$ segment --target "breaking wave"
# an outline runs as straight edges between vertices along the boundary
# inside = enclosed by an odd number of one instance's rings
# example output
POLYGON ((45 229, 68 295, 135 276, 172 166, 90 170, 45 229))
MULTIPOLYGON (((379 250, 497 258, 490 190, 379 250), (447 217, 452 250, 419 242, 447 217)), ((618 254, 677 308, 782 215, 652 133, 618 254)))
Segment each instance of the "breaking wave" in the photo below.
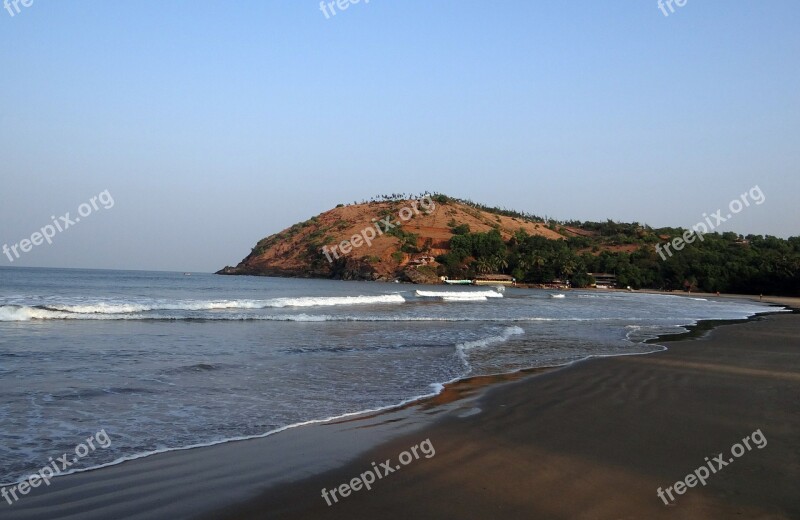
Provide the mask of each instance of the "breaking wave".
POLYGON ((512 336, 524 334, 524 330, 518 326, 511 326, 505 328, 500 334, 477 340, 461 343, 456 346, 456 350, 457 354, 467 369, 472 369, 469 360, 469 351, 476 349, 485 348, 508 341, 512 336))
MULTIPOLYGON (((212 300, 158 301, 143 303, 116 303, 99 302, 83 304, 54 304, 30 306, 24 305, 0 305, 0 321, 26 321, 36 319, 146 319, 155 317, 145 314, 152 311, 204 311, 240 309, 244 310, 277 308, 338 306, 374 304, 400 304, 406 301, 401 295, 397 294, 371 296, 313 297, 279 298, 267 300, 212 300)), ((170 319, 181 319, 181 315, 170 319)), ((164 320, 171 317, 157 317, 164 320)))
POLYGON ((440 298, 444 301, 485 301, 489 298, 503 298, 503 294, 494 290, 472 291, 432 291, 416 290, 415 293, 417 297, 440 298))

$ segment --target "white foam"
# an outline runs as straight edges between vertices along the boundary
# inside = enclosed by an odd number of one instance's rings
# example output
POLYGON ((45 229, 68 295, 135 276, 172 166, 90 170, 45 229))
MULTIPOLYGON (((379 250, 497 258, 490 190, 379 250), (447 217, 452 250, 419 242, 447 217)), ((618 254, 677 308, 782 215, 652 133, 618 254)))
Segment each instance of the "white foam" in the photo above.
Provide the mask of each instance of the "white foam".
POLYGON ((501 334, 477 340, 461 343, 455 346, 457 354, 467 369, 471 371, 471 366, 468 357, 468 352, 473 349, 484 348, 505 342, 513 336, 524 334, 524 330, 518 326, 505 327, 501 334))
POLYGON ((452 302, 459 301, 487 301, 487 297, 479 294, 475 295, 471 294, 461 294, 457 295, 450 295, 442 297, 442 301, 448 301, 452 302))
MULTIPOLYGON (((198 316, 188 316, 177 313, 156 314, 136 313, 129 314, 117 313, 85 313, 51 310, 35 307, 9 305, 0 307, 0 322, 9 321, 50 320, 54 319, 67 320, 134 320, 179 321, 201 320, 212 321, 275 321, 298 322, 427 322, 520 322, 597 321, 621 320, 623 318, 609 317, 586 318, 522 317, 514 318, 455 316, 366 315, 342 315, 320 314, 255 314, 239 313, 209 314, 198 316)), ((624 318, 625 321, 646 321, 647 318, 624 318)), ((454 301, 473 301, 465 299, 453 300, 454 301)), ((481 296, 481 301, 486 299, 481 296)))
POLYGON ((279 298, 268 300, 197 300, 155 301, 143 303, 119 302, 98 302, 82 304, 51 304, 35 307, 20 305, 0 305, 0 321, 27 321, 33 319, 91 319, 92 315, 98 319, 141 319, 147 317, 140 314, 150 311, 197 311, 239 309, 256 309, 298 307, 333 306, 376 304, 398 304, 407 301, 399 294, 368 296, 315 297, 279 298))
POLYGON ((110 303, 99 302, 101 303, 78 305, 70 305, 60 304, 48 305, 46 310, 66 313, 87 314, 127 314, 146 311, 153 310, 154 306, 138 304, 110 303))
POLYGON ((0 306, 0 321, 28 321, 32 319, 49 319, 58 318, 60 313, 25 306, 7 305, 5 306, 0 306))
POLYGON ((475 291, 432 291, 416 290, 415 293, 418 297, 449 298, 445 301, 455 301, 475 299, 482 296, 484 301, 487 298, 503 298, 503 294, 493 290, 475 291))
POLYGON ((401 294, 386 294, 388 295, 365 296, 322 297, 281 298, 270 301, 266 307, 298 307, 321 306, 344 305, 374 304, 391 303, 403 303, 406 301, 401 294))
MULTIPOLYGON (((239 441, 265 438, 288 430, 309 425, 328 423, 362 415, 378 413, 399 408, 418 401, 434 397, 443 391, 447 385, 460 379, 455 378, 444 383, 430 383, 431 392, 411 397, 400 401, 400 403, 344 413, 319 419, 306 420, 279 427, 260 434, 234 436, 182 446, 168 447, 163 447, 153 450, 120 457, 108 463, 99 464, 84 468, 77 468, 58 473, 51 478, 60 478, 68 475, 87 472, 114 466, 130 461, 174 451, 184 451, 230 443, 239 441)), ((11 486, 26 481, 30 477, 23 477, 12 482, 4 483, 0 482, 0 486, 11 486)))

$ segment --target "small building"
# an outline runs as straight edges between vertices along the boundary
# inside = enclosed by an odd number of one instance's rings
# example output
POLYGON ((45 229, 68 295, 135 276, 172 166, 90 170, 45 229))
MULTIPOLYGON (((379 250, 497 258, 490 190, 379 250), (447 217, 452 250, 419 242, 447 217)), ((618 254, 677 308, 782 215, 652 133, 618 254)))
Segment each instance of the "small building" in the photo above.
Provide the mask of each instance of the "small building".
POLYGON ((415 265, 427 265, 431 263, 435 262, 435 257, 428 255, 414 255, 408 264, 415 265))
POLYGON ((474 285, 510 285, 508 286, 516 285, 516 279, 509 275, 499 274, 485 274, 477 277, 474 281, 474 285))
POLYGON ((614 274, 604 273, 587 273, 587 275, 594 278, 595 282, 592 286, 599 289, 612 289, 616 287, 616 277, 614 274))

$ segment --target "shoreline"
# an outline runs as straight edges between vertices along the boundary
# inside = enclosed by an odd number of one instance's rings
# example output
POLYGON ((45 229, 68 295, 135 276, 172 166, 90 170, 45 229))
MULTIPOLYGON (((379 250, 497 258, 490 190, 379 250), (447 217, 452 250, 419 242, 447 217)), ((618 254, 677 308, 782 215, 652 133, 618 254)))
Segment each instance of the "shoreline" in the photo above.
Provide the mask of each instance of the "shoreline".
MULTIPOLYGON (((561 286, 555 287, 550 287, 546 284, 518 283, 511 285, 507 285, 500 283, 467 284, 463 285, 450 285, 443 282, 431 283, 421 283, 397 278, 387 279, 357 278, 347 279, 308 275, 308 271, 302 271, 302 275, 292 275, 279 272, 247 273, 240 273, 222 272, 230 265, 226 267, 215 272, 202 273, 223 276, 245 276, 288 279, 311 279, 350 282, 366 282, 384 284, 398 284, 416 286, 458 287, 491 287, 495 285, 502 285, 508 288, 549 291, 566 291, 615 292, 657 294, 679 296, 698 296, 737 299, 745 299, 762 302, 766 302, 770 299, 774 300, 797 301, 800 297, 796 296, 780 295, 729 293, 723 293, 689 292, 677 289, 669 291, 649 288, 632 289, 620 288, 572 287, 561 286), (762 296, 763 300, 757 299, 762 296)), ((173 273, 179 273, 179 271, 163 271, 173 273)))
MULTIPOLYGON (((340 415, 308 420, 290 424, 259 434, 236 437, 178 447, 173 447, 127 456, 92 467, 68 470, 56 476, 60 478, 71 475, 96 471, 133 461, 174 452, 207 448, 223 444, 262 439, 294 429, 319 424, 326 424, 404 409, 418 405, 427 406, 435 402, 450 402, 451 399, 440 399, 443 395, 453 393, 461 395, 464 388, 472 389, 471 393, 483 386, 511 381, 537 374, 566 367, 586 360, 610 357, 649 355, 662 350, 621 354, 607 354, 591 355, 560 364, 525 368, 488 375, 469 375, 455 378, 449 381, 430 385, 442 387, 435 392, 408 398, 398 403, 376 408, 344 413, 340 415)), ((644 344, 666 347, 658 344, 695 337, 700 329, 708 332, 719 326, 746 322, 769 314, 782 312, 778 310, 761 313, 746 318, 731 320, 700 320, 694 324, 680 325, 687 331, 669 334, 663 334, 641 341, 644 344)), ((15 481, 0 482, 0 486, 14 486, 28 479, 21 478, 15 481)), ((800 298, 797 307, 793 312, 800 312, 800 298)), ((736 299, 744 299, 737 296, 730 296, 736 299)), ((653 294, 670 294, 656 292, 653 294)))
MULTIPOLYGON (((605 359, 616 359, 630 355, 593 356, 552 367, 529 368, 503 374, 462 378, 449 382, 438 394, 411 399, 400 404, 376 410, 356 412, 333 418, 305 422, 246 439, 222 441, 208 445, 181 448, 135 458, 55 479, 46 493, 32 494, 13 506, 11 518, 36 518, 36 512, 47 511, 47 516, 58 518, 60 511, 53 501, 63 501, 65 492, 76 488, 94 498, 93 490, 108 488, 102 482, 127 482, 135 487, 145 486, 154 473, 159 473, 159 480, 173 481, 168 474, 162 474, 164 469, 186 464, 197 466, 197 460, 224 453, 223 457, 251 476, 249 485, 241 484, 236 493, 229 493, 214 500, 195 501, 194 507, 184 507, 173 502, 169 512, 185 518, 215 510, 215 503, 227 503, 224 509, 253 504, 255 490, 274 489, 292 482, 303 482, 325 472, 337 472, 368 449, 394 442, 401 435, 429 428, 443 417, 473 412, 471 404, 502 388, 605 359), (244 461, 253 458, 245 453, 279 453, 283 459, 279 465, 281 472, 266 472, 244 461), (324 446, 315 450, 322 457, 310 461, 306 449, 321 440, 324 446), (358 431, 358 447, 353 445, 352 431, 358 431), (330 430, 335 430, 336 441, 330 442, 330 430), (132 481, 126 476, 132 473, 138 476, 132 481), (298 435, 290 437, 286 433, 289 429, 298 435), (285 446, 292 446, 288 454, 285 446)), ((687 327, 687 332, 660 336, 644 343, 678 342, 714 331, 721 325, 732 325, 739 321, 747 323, 788 312, 767 311, 743 320, 723 320, 706 327, 703 320, 687 327)), ((135 519, 144 504, 140 501, 122 505, 113 514, 107 507, 81 514, 81 518, 125 517, 135 519)), ((202 488, 203 472, 214 475, 212 481, 229 481, 232 477, 219 467, 213 469, 201 463, 203 469, 192 477, 182 474, 181 485, 187 488, 202 488)), ((185 489, 175 493, 160 489, 166 495, 186 495, 185 489)), ((657 355, 667 350, 657 350, 646 354, 657 355)), ((795 313, 799 302, 793 301, 795 313)), ((149 509, 144 512, 152 513, 159 510, 149 509)), ((633 357, 645 356, 638 353, 633 357)))
POLYGON ((746 518, 788 519, 800 514, 800 502, 792 483, 800 474, 800 459, 797 454, 800 425, 796 396, 800 386, 800 315, 777 312, 700 332, 699 336, 673 341, 668 350, 645 356, 618 356, 581 361, 531 377, 486 389, 474 404, 478 412, 460 415, 450 413, 419 433, 394 438, 351 463, 300 482, 269 489, 258 499, 202 517, 236 519, 269 518, 364 518, 379 515, 391 518, 425 517, 508 518, 727 518, 740 515, 746 518), (656 489, 669 486, 703 463, 704 457, 721 452, 754 430, 761 429, 773 448, 744 456, 735 469, 709 480, 707 490, 697 489, 666 507, 657 497, 656 489), (427 438, 437 449, 437 456, 449 456, 449 460, 421 459, 391 477, 391 484, 360 492, 328 507, 320 496, 320 489, 347 482, 369 468, 371 461, 382 461, 427 438), (793 345, 780 345, 780 338, 754 359, 742 359, 742 354, 754 354, 752 347, 741 340, 744 335, 760 340, 776 336, 791 338, 793 345), (674 390, 625 373, 629 371, 659 373, 680 388, 674 390), (622 384, 649 387, 636 392, 636 400, 603 380, 610 376, 622 384), (648 439, 619 438, 620 418, 628 428, 646 430, 648 439), (594 390, 585 380, 604 385, 590 400, 581 392, 594 390), (652 414, 651 407, 658 407, 660 393, 673 402, 652 414), (692 417, 693 421, 675 421, 659 411, 692 417), (557 445, 559 454, 550 453, 537 444, 557 445), (565 457, 561 452, 579 452, 581 457, 565 457), (639 457, 628 453, 632 441, 639 457), (649 413, 654 423, 639 422, 649 413), (638 490, 633 500, 626 488, 638 490), (794 362, 788 368, 783 360, 786 356, 794 362), (574 413, 576 400, 583 415, 574 413), (544 474, 530 476, 543 466, 544 474), (617 413, 611 421, 603 413, 617 413), (764 401, 762 393, 778 402, 764 401), (597 467, 594 458, 606 459, 597 467), (524 457, 531 444, 532 456, 524 457), (628 405, 640 413, 625 411, 628 405))
MULTIPOLYGON (((57 474, 58 479, 71 475, 96 471, 137 460, 174 452, 207 448, 223 444, 262 439, 297 428, 329 423, 398 410, 417 405, 425 406, 432 402, 440 402, 440 396, 449 392, 452 386, 460 389, 485 386, 485 381, 503 382, 514 380, 534 374, 555 370, 580 362, 595 358, 646 355, 652 354, 660 350, 652 350, 647 352, 591 355, 559 364, 530 367, 488 375, 469 375, 455 378, 449 381, 432 383, 431 386, 438 386, 442 388, 431 393, 411 397, 397 403, 371 409, 360 410, 323 418, 311 419, 282 426, 266 432, 247 436, 241 436, 177 447, 171 447, 122 457, 112 461, 85 468, 73 469, 57 474)), ((754 319, 757 315, 737 320, 701 320, 694 324, 681 325, 687 332, 664 334, 641 341, 640 344, 653 344, 657 347, 659 342, 668 342, 692 336, 695 328, 707 322, 714 321, 708 330, 720 325, 742 322, 754 319)), ((17 481, 0 482, 0 486, 14 486, 28 479, 20 477, 17 481)), ((745 297, 731 296, 736 299, 746 299, 745 297)), ((762 315, 777 311, 765 311, 762 315)), ((614 291, 629 292, 622 290, 609 290, 614 291)), ((800 298, 796 304, 800 307, 800 298)), ((690 296, 685 293, 675 294, 690 296)), ((670 294, 656 292, 653 294, 670 294)), ((462 389, 455 392, 460 394, 462 389)))

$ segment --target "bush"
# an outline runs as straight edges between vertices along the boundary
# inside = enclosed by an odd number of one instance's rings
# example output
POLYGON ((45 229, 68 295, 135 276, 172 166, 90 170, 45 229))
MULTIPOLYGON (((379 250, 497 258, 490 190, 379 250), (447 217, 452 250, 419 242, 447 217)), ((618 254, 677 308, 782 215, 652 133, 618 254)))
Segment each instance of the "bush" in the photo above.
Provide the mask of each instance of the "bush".
POLYGON ((469 225, 467 224, 462 224, 456 226, 452 228, 451 232, 455 235, 465 235, 469 234, 471 230, 469 225))

